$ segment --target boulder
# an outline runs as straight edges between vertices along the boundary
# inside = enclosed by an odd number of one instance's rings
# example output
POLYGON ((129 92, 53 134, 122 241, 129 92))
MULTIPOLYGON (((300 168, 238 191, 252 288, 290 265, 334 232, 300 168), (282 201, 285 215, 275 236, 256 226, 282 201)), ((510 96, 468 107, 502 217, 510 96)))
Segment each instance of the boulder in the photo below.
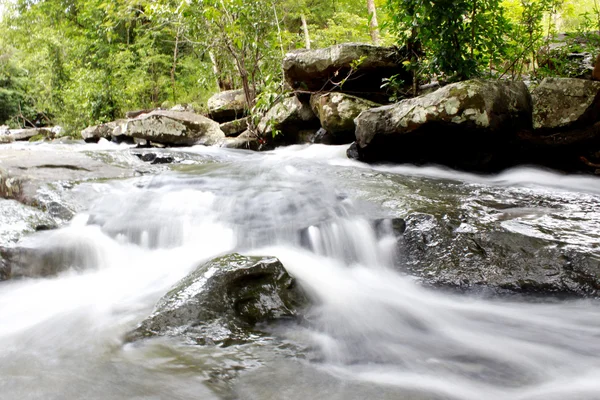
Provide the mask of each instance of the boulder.
POLYGON ((15 141, 26 141, 30 140, 35 137, 52 139, 55 135, 51 129, 45 128, 28 128, 24 129, 11 129, 9 132, 9 136, 15 141))
POLYGON ((295 283, 294 279, 288 274, 278 259, 270 257, 246 257, 235 253, 209 261, 202 265, 172 288, 158 303, 153 313, 128 335, 129 341, 155 336, 173 335, 178 336, 183 335, 193 342, 200 344, 227 344, 246 341, 256 323, 272 321, 277 319, 297 316, 301 307, 306 305, 307 301, 304 294, 295 283))
POLYGON ((531 128, 532 105, 529 91, 523 82, 472 80, 449 85, 429 94, 390 105, 364 111, 356 119, 356 142, 360 159, 369 162, 387 161, 420 164, 436 163, 459 169, 493 171, 506 167, 512 156, 518 131, 531 128))
POLYGON ((262 140, 250 133, 251 132, 247 130, 243 132, 243 133, 236 137, 227 137, 220 142, 219 146, 223 148, 238 149, 251 150, 258 151, 261 147, 262 140))
POLYGON ((118 121, 110 122, 107 123, 89 127, 85 129, 81 132, 81 135, 84 140, 89 143, 94 143, 98 142, 102 138, 110 140, 116 128, 121 124, 125 122, 123 119, 118 121))
POLYGON ((540 85, 532 91, 533 109, 533 128, 540 130, 554 130, 588 126, 600 121, 600 99, 598 95, 600 91, 600 82, 573 78, 545 78, 540 85))
POLYGON ((220 126, 221 129, 227 137, 235 137, 239 135, 248 129, 249 117, 244 117, 246 118, 237 119, 233 121, 222 123, 220 126))
POLYGON ((318 92, 335 90, 366 97, 379 102, 387 102, 387 95, 381 87, 383 79, 398 75, 398 78, 407 82, 412 82, 410 75, 401 64, 405 58, 396 48, 388 47, 382 47, 361 43, 345 43, 326 48, 311 50, 299 50, 286 54, 282 64, 286 81, 292 89, 300 91, 318 92), (346 81, 341 83, 347 77, 346 81))
POLYGON ((318 129, 319 121, 312 110, 309 104, 303 103, 296 96, 291 95, 274 105, 265 115, 261 120, 257 128, 259 135, 265 139, 271 141, 275 135, 275 141, 287 144, 295 144, 299 142, 298 136, 300 132, 307 129, 314 128, 314 133, 318 129))
POLYGON ((185 112, 189 112, 194 113, 195 111, 194 107, 192 105, 188 104, 178 104, 170 108, 170 111, 185 112))
POLYGON ((10 135, 6 134, 1 134, 0 132, 0 144, 8 144, 13 142, 14 140, 10 135))
POLYGON ((571 78, 547 78, 536 88, 532 91, 533 109, 533 130, 520 132, 519 136, 520 142, 519 146, 528 157, 523 157, 523 162, 539 164, 569 172, 589 172, 593 173, 597 170, 600 163, 600 82, 571 78))
POLYGON ((354 120, 361 112, 381 106, 379 104, 353 96, 342 93, 328 93, 326 94, 315 94, 311 96, 311 105, 312 109, 319 119, 322 127, 332 136, 332 142, 335 144, 346 144, 355 141, 355 127, 354 120))
POLYGON ((499 294, 513 292, 544 295, 572 295, 594 297, 600 295, 600 257, 589 252, 541 238, 528 236, 500 228, 480 231, 471 231, 460 226, 454 226, 445 219, 428 214, 416 213, 406 218, 405 224, 401 229, 400 250, 403 267, 408 273, 418 276, 424 283, 435 286, 454 288, 499 294))
POLYGON ((198 144, 211 145, 218 143, 225 135, 221 130, 218 123, 200 115, 192 113, 159 110, 155 110, 150 113, 141 115, 137 118, 129 120, 121 125, 115 133, 115 136, 122 135, 133 138, 142 139, 153 142, 171 145, 194 145, 198 144))
POLYGON ((234 120, 244 116, 247 110, 247 104, 245 94, 241 88, 237 90, 229 90, 217 93, 208 99, 208 108, 210 117, 214 120, 220 122, 226 122, 234 120))

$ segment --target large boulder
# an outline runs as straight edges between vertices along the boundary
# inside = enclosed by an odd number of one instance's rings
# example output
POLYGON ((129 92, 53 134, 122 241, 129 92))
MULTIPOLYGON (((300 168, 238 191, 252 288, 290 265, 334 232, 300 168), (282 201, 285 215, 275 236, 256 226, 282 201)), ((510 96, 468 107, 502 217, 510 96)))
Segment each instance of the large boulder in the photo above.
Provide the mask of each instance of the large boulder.
POLYGON ((321 127, 326 130, 331 137, 334 144, 343 144, 352 143, 355 139, 355 125, 354 120, 361 112, 381 106, 379 104, 347 94, 334 92, 325 94, 315 94, 311 96, 311 106, 314 112, 320 120, 321 127))
POLYGON ((39 138, 41 139, 46 138, 51 139, 55 137, 55 133, 51 129, 47 128, 27 128, 23 129, 10 129, 9 134, 13 141, 26 141, 30 140, 34 138, 39 138))
POLYGON ((214 120, 220 122, 228 122, 243 117, 247 110, 247 104, 244 90, 240 89, 238 90, 230 90, 217 93, 208 99, 208 108, 210 117, 214 120))
POLYGON ((183 336, 198 344, 226 344, 247 340, 255 324, 298 315, 299 308, 306 305, 306 297, 278 259, 269 257, 246 257, 235 253, 206 262, 177 284, 159 301, 152 315, 141 323, 135 330, 128 335, 128 340, 135 340, 149 337, 166 335, 183 336))
POLYGON ((462 169, 490 171, 504 168, 508 162, 507 157, 511 157, 518 130, 531 128, 532 105, 529 91, 523 82, 471 80, 449 85, 429 94, 390 105, 364 111, 356 119, 356 139, 359 159, 369 162, 387 161, 419 164, 436 163, 462 169))
POLYGON ((143 114, 120 125, 119 132, 114 133, 115 136, 123 135, 134 138, 170 145, 194 145, 199 144, 208 145, 212 145, 216 144, 225 137, 218 123, 195 113, 156 110, 147 114, 143 114))
POLYGON ((410 82, 410 75, 401 64, 404 58, 396 48, 388 47, 382 47, 361 43, 345 43, 321 49, 309 50, 299 50, 286 54, 283 63, 285 79, 292 89, 299 91, 319 92, 335 90, 370 98, 375 101, 386 102, 387 96, 385 90, 381 88, 383 79, 398 75, 398 79, 410 82))
POLYGON ((516 232, 498 229, 480 231, 467 229, 461 226, 454 226, 445 219, 428 214, 416 213, 408 217, 402 229, 400 243, 401 258, 404 262, 403 267, 411 274, 420 277, 424 283, 436 286, 495 293, 514 292, 545 295, 552 294, 563 295, 596 296, 600 295, 600 257, 567 245, 558 244, 542 238, 529 236, 516 232))
POLYGON ((259 135, 267 140, 272 140, 274 135, 277 142, 288 144, 296 144, 301 140, 300 133, 305 130, 314 128, 315 133, 318 128, 319 121, 308 103, 301 102, 296 96, 291 95, 274 105, 265 115, 261 120, 257 128, 259 135))
POLYGON ((548 130, 569 129, 588 126, 600 121, 600 82, 573 78, 545 78, 540 85, 532 91, 533 109, 533 128, 540 130, 548 130))
POLYGON ((520 132, 520 146, 528 157, 522 160, 526 162, 540 164, 565 171, 594 172, 600 167, 600 82, 571 78, 547 78, 536 88, 532 91, 533 109, 533 130, 520 132))

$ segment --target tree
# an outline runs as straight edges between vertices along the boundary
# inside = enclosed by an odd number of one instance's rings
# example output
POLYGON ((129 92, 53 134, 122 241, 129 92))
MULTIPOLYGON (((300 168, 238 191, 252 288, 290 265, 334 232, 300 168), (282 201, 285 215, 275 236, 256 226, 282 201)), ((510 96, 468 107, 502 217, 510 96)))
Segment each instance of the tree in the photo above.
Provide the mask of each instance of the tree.
POLYGON ((380 37, 377 18, 377 14, 375 2, 374 0, 367 0, 367 6, 369 17, 369 25, 371 37, 374 44, 379 45, 380 43, 380 37))

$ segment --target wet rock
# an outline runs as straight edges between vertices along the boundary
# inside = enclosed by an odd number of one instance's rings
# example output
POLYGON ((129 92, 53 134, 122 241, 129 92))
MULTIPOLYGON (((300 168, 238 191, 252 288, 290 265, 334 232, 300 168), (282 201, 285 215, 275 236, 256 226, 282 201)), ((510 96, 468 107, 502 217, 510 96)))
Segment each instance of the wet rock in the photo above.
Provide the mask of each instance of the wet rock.
POLYGON ((224 133, 220 129, 219 124, 205 117, 193 113, 157 110, 147 114, 144 114, 137 118, 129 120, 120 127, 120 135, 170 145, 194 145, 198 144, 211 145, 215 144, 221 139, 225 137, 224 133))
POLYGON ((256 324, 284 318, 297 316, 301 307, 306 305, 306 299, 292 278, 276 258, 262 257, 246 257, 235 253, 207 262, 181 281, 159 301, 152 315, 141 323, 142 324, 127 336, 129 341, 155 336, 171 335, 178 336, 183 335, 196 344, 227 344, 246 341, 256 324))
POLYGON ((261 120, 257 128, 259 135, 265 140, 288 144, 295 144, 301 142, 299 139, 299 133, 304 130, 314 128, 313 134, 318 129, 319 121, 309 105, 300 101, 296 96, 292 95, 283 99, 272 107, 261 120))
POLYGON ((14 245, 4 247, 0 247, 0 255, 6 268, 10 273, 10 278, 37 278, 54 276, 62 272, 70 270, 80 271, 98 268, 101 264, 103 255, 96 246, 91 237, 82 236, 78 237, 63 235, 63 231, 42 231, 36 234, 27 236, 14 245))
POLYGON ((547 240, 501 229, 481 231, 470 231, 440 218, 427 214, 416 213, 409 216, 406 220, 405 230, 400 239, 401 258, 406 271, 421 278, 425 283, 436 286, 456 288, 466 290, 491 291, 495 293, 513 292, 544 295, 563 295, 596 296, 600 295, 600 258, 592 254, 584 252, 547 240))
POLYGON ((208 104, 209 114, 212 119, 219 122, 226 122, 241 118, 245 115, 247 108, 246 98, 243 89, 237 90, 230 90, 217 93, 210 98, 209 97, 208 104))
POLYGON ((299 50, 286 54, 282 64, 286 81, 294 90, 301 91, 318 92, 336 90, 381 102, 387 101, 387 96, 381 87, 383 79, 399 74, 399 78, 409 82, 411 77, 402 66, 403 57, 395 48, 356 43, 345 43, 321 49, 309 50, 299 50), (346 82, 341 81, 349 76, 346 82), (351 68, 354 63, 356 68, 351 68))
POLYGON ((472 80, 449 85, 429 94, 390 105, 364 111, 356 119, 356 140, 360 159, 369 162, 387 161, 420 164, 435 163, 461 169, 489 171, 503 168, 512 156, 516 139, 516 132, 522 129, 530 129, 532 106, 529 91, 523 82, 472 80))
POLYGON ((220 126, 221 129, 227 137, 235 137, 239 135, 248 129, 249 116, 245 118, 237 119, 233 121, 222 123, 220 126))
POLYGON ((144 162, 147 162, 153 165, 160 164, 170 164, 174 162, 175 160, 173 157, 160 155, 155 153, 134 153, 134 155, 144 162))
POLYGON ((355 125, 354 120, 361 112, 381 106, 379 104, 353 96, 341 93, 329 93, 327 94, 316 94, 311 97, 311 107, 319 119, 322 127, 332 136, 332 142, 335 144, 345 144, 352 143, 355 139, 355 125))

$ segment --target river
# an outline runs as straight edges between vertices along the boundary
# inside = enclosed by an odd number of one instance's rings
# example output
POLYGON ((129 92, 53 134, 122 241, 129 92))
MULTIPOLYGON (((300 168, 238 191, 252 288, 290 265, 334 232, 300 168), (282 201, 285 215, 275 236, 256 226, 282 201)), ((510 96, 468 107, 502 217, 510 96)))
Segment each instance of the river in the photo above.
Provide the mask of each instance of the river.
MULTIPOLYGON (((345 158, 345 146, 297 146, 261 153, 198 147, 170 150, 182 162, 130 179, 81 183, 72 192, 87 204, 64 228, 31 236, 29 246, 63 248, 71 268, 52 278, 22 279, 0 283, 0 398, 8 400, 135 399, 344 399, 469 400, 600 399, 600 303, 595 300, 483 296, 427 289, 396 266, 399 255, 392 232, 374 228, 372 220, 405 216, 412 211, 451 212, 459 210, 482 224, 492 221, 516 231, 560 241, 596 255, 600 241, 600 180, 588 177, 563 175, 525 167, 494 176, 476 176, 435 167, 369 166, 345 158), (188 345, 172 337, 125 344, 122 337, 144 319, 170 287, 205 260, 235 251, 245 254, 277 256, 313 298, 314 305, 303 322, 267 325, 252 343, 225 347, 188 345), (513 204, 509 211, 493 204, 513 204)), ((129 148, 104 144, 68 148, 109 157, 116 163, 131 163, 129 148)))

